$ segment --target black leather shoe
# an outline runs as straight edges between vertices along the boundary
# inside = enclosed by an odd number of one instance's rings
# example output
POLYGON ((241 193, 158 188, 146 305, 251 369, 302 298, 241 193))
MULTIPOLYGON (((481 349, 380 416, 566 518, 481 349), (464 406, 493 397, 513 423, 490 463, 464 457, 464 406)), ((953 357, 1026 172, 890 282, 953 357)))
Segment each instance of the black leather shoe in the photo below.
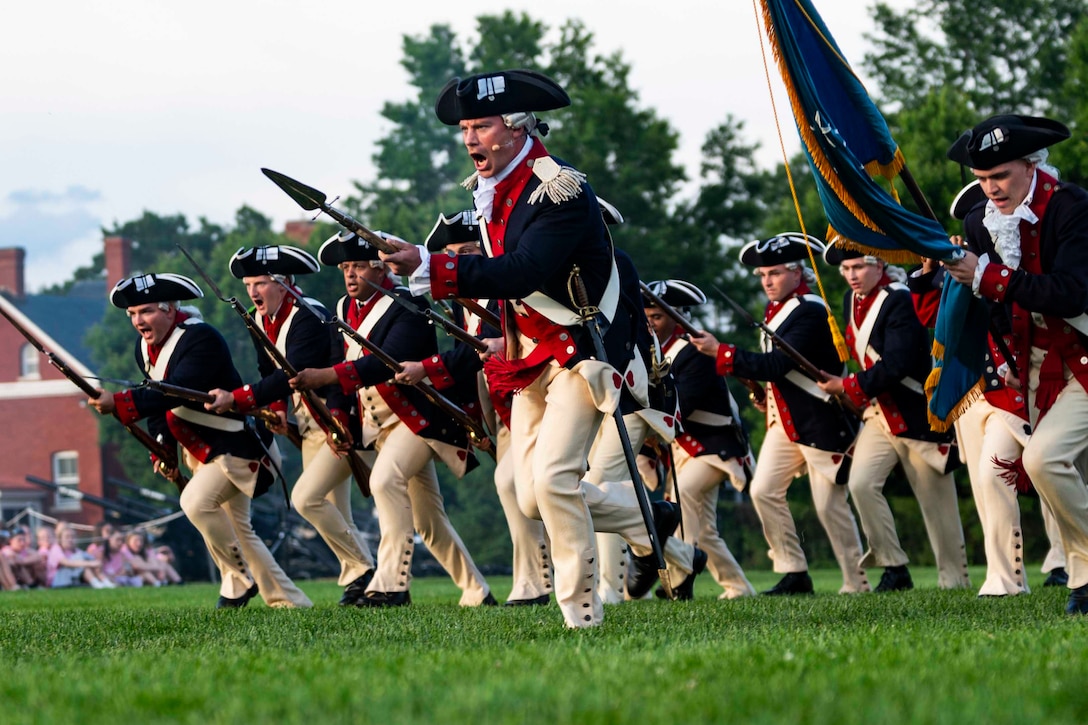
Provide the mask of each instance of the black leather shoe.
POLYGON ((1046 579, 1043 584, 1044 587, 1067 586, 1068 584, 1068 574, 1065 568, 1059 567, 1050 571, 1046 579))
POLYGON ((216 609, 223 609, 242 608, 246 606, 250 600, 256 596, 259 592, 258 586, 255 582, 241 597, 235 598, 229 598, 224 596, 220 596, 216 605, 216 609))
POLYGON ((1074 615, 1081 615, 1088 614, 1088 584, 1071 590, 1070 595, 1065 610, 1067 614, 1074 615))
POLYGON ((345 587, 344 592, 338 604, 341 606, 353 606, 357 605, 359 600, 365 596, 366 588, 372 580, 375 572, 371 569, 350 583, 345 587))
MULTIPOLYGON (((652 552, 645 556, 631 556, 631 565, 626 585, 628 599, 641 599, 652 587, 658 576, 658 568, 655 556, 652 552)), ((663 551, 667 539, 675 530, 679 523, 680 517, 680 511, 679 506, 672 502, 661 500, 651 502, 654 514, 654 526, 658 541, 663 551)))
POLYGON ((498 606, 498 603, 493 594, 489 590, 489 592, 484 599, 481 604, 481 606, 498 606))
POLYGON ((681 584, 674 588, 674 598, 679 601, 689 601, 693 599, 693 588, 696 577, 706 569, 708 557, 706 552, 696 547, 694 550, 693 565, 692 572, 685 578, 681 584))
POLYGON ((813 586, 811 578, 807 571, 788 573, 772 588, 762 592, 763 595, 774 596, 801 595, 813 594, 813 586))
POLYGON ((355 606, 360 607, 384 607, 405 606, 411 603, 410 593, 408 591, 386 592, 375 591, 366 593, 363 597, 359 599, 355 606))
POLYGON ((886 567, 874 592, 884 592, 901 591, 913 589, 913 582, 910 574, 906 566, 896 566, 886 567))
POLYGON ((550 594, 543 594, 537 597, 526 599, 515 599, 507 600, 503 606, 510 607, 539 606, 547 606, 550 602, 550 594))

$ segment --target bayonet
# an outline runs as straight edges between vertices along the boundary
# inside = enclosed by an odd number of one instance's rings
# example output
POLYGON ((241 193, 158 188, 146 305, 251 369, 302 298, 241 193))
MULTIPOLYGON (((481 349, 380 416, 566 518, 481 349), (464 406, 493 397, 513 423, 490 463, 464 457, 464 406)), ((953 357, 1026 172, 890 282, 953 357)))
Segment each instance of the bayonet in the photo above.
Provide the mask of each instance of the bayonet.
POLYGON ((380 235, 372 231, 357 220, 327 203, 327 196, 322 192, 283 174, 267 168, 261 168, 264 174, 305 210, 310 211, 320 210, 329 216, 346 229, 356 234, 378 250, 391 254, 400 250, 380 235))

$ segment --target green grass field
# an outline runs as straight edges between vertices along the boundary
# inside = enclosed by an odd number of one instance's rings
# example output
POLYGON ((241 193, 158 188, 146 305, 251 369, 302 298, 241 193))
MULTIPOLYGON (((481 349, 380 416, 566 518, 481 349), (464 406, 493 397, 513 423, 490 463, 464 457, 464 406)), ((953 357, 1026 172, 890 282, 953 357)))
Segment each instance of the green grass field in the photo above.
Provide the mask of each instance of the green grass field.
MULTIPOLYGON (((816 572, 816 597, 722 601, 707 574, 700 578, 693 603, 646 601, 606 608, 605 625, 590 631, 566 631, 557 607, 460 609, 449 579, 415 579, 412 607, 374 611, 337 608, 340 589, 331 582, 303 582, 316 607, 307 611, 271 610, 257 600, 246 610, 214 611, 217 589, 205 584, 163 589, 35 591, 0 594, 0 723, 329 723, 844 723, 1082 723, 1088 721, 1088 620, 1063 614, 1066 590, 1040 587, 1042 576, 1033 570, 1031 596, 980 600, 971 592, 938 592, 934 570, 914 569, 917 590, 899 594, 837 596, 838 572, 816 572)), ((751 572, 750 579, 761 590, 778 579, 771 572, 751 572)), ((496 595, 505 595, 510 580, 494 578, 496 595)))

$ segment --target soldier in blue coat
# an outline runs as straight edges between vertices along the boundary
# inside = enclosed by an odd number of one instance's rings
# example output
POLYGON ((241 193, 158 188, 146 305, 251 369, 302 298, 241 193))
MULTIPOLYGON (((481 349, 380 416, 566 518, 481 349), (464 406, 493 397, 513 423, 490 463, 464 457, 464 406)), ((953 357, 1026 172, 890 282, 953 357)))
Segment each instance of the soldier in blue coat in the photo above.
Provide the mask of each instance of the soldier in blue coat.
POLYGON ((891 509, 883 493, 884 483, 897 464, 901 465, 920 507, 938 569, 938 586, 944 590, 970 587, 964 539, 952 469, 958 464, 952 446, 953 434, 933 432, 928 423, 927 402, 923 387, 931 369, 929 335, 918 317, 910 290, 902 283, 907 275, 900 268, 887 266, 882 259, 832 244, 825 250, 824 260, 840 269, 850 288, 843 301, 847 344, 861 371, 844 376, 829 374, 820 387, 829 393, 848 396, 863 413, 864 426, 857 439, 848 483, 869 547, 860 565, 884 567, 876 592, 912 589, 913 582, 907 567, 908 558, 900 545, 891 509))
POLYGON ((1048 118, 1003 114, 986 119, 960 137, 948 151, 948 157, 972 169, 988 200, 969 211, 964 223, 966 256, 945 266, 955 280, 971 288, 993 310, 998 331, 1006 335, 1020 377, 1007 376, 1006 381, 1016 389, 1024 390, 1032 431, 1023 451, 1023 468, 1055 515, 1065 548, 1070 596, 1065 610, 1071 614, 1088 614, 1088 495, 1084 464, 1088 441, 1088 292, 1088 191, 1061 181, 1041 167, 1047 159, 1048 147, 1071 136, 1067 126, 1048 118))
MULTIPOLYGON (((115 413, 124 424, 147 419, 149 433, 170 448, 180 444, 192 476, 181 495, 181 507, 202 536, 221 576, 219 608, 243 607, 259 592, 271 607, 310 607, 310 600, 283 572, 261 539, 253 531, 250 520, 250 499, 266 491, 274 481, 273 463, 278 464, 279 454, 271 434, 260 423, 250 428, 241 414, 216 415, 205 410, 202 403, 179 400, 154 390, 141 388, 103 394, 89 402, 101 414, 115 413)), ((182 309, 179 302, 204 296, 193 280, 177 274, 145 274, 120 280, 110 293, 111 304, 125 310, 141 338, 135 349, 136 364, 149 378, 204 392, 215 388, 234 389, 242 384, 224 338, 193 309, 182 309)))
MULTIPOLYGON (((328 435, 302 397, 289 386, 288 377, 258 339, 254 340, 261 379, 232 390, 212 390, 217 399, 205 407, 216 412, 238 411, 244 413, 267 406, 277 414, 280 423, 271 427, 273 432, 286 433, 288 409, 293 412, 302 440, 301 452, 304 471, 291 491, 292 504, 316 529, 340 563, 339 585, 346 587, 340 605, 357 605, 373 575, 375 564, 370 549, 352 517, 351 486, 346 459, 338 457, 326 443, 328 435)), ((330 366, 344 359, 341 341, 326 322, 328 314, 321 302, 307 298, 312 308, 326 317, 320 318, 297 302, 286 286, 290 285, 296 294, 303 294, 296 284, 297 276, 316 273, 321 266, 310 253, 296 247, 281 245, 239 249, 228 263, 233 276, 242 280, 254 305, 254 319, 294 370, 330 366)), ((333 385, 316 392, 323 401, 344 408, 333 385)))
POLYGON ((616 319, 619 307, 619 277, 597 199, 582 173, 549 153, 540 138, 547 130, 534 113, 569 106, 570 98, 555 82, 538 73, 518 70, 487 73, 450 81, 440 92, 434 109, 442 122, 458 126, 475 171, 465 184, 473 190, 477 215, 482 219, 484 256, 429 256, 425 249, 406 245, 386 259, 397 273, 410 275, 410 286, 439 298, 480 297, 503 299, 504 356, 493 356, 486 367, 491 387, 515 392, 511 418, 511 446, 519 504, 525 514, 542 520, 551 537, 556 596, 568 628, 593 627, 603 622, 603 608, 597 591, 596 549, 590 512, 583 497, 581 480, 589 447, 605 414, 610 414, 619 402, 622 371, 635 353, 627 325, 616 319), (599 309, 607 330, 604 336, 605 360, 598 359, 590 330, 580 314, 586 305, 599 309))
MULTIPOLYGON (((496 603, 488 585, 446 515, 434 461, 440 458, 459 478, 476 465, 465 430, 412 386, 396 384, 393 370, 349 336, 344 335, 345 359, 331 368, 301 370, 290 384, 299 389, 335 385, 349 398, 344 408, 355 442, 364 449, 363 457, 372 467, 370 483, 381 532, 377 555, 377 570, 356 606, 376 607, 410 605, 411 564, 416 532, 462 591, 462 607, 496 603)), ((326 241, 319 252, 321 263, 341 269, 347 294, 336 304, 336 315, 394 360, 421 360, 437 354, 436 334, 425 318, 410 312, 367 285, 367 280, 417 305, 423 304, 390 279, 376 249, 351 232, 326 241)))
MULTIPOLYGON (((845 480, 847 455, 857 431, 858 423, 799 369, 798 364, 763 334, 760 352, 742 350, 731 344, 720 344, 710 333, 690 338, 699 351, 716 358, 717 373, 767 382, 766 433, 750 488, 751 499, 761 520, 774 570, 785 575, 766 595, 808 594, 814 591, 806 560, 786 498, 792 478, 807 473, 817 514, 827 534, 844 579, 840 594, 870 591, 864 569, 860 568, 861 546, 857 525, 847 499, 845 480)), ((807 284, 814 273, 804 265, 811 249, 822 255, 824 245, 814 238, 795 233, 785 233, 744 245, 739 260, 756 271, 768 300, 763 322, 815 366, 825 370, 845 369, 836 354, 828 320, 828 310, 821 297, 811 294, 807 284)))

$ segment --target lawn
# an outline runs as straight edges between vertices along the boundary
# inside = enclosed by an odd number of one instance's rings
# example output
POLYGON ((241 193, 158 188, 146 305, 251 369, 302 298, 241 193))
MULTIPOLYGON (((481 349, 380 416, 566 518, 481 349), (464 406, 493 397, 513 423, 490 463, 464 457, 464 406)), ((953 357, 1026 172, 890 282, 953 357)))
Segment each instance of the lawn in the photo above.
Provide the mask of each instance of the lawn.
MULTIPOLYGON (((1088 657, 1084 657, 1088 620, 1063 615, 1066 590, 1040 587, 1042 576, 1033 571, 1031 596, 980 600, 971 592, 938 592, 934 569, 914 569, 917 590, 897 594, 837 596, 837 572, 816 572, 817 596, 719 601, 709 576, 700 577, 693 603, 645 601, 606 608, 605 625, 590 631, 566 631, 557 607, 458 609, 456 592, 447 578, 415 579, 412 607, 387 610, 343 610, 335 605, 341 590, 331 582, 303 582, 316 607, 307 611, 272 610, 257 602, 239 611, 214 611, 215 587, 201 583, 163 589, 36 591, 0 594, 0 723, 328 723, 882 723, 1082 723, 1088 720, 1088 657)), ((778 578, 771 572, 752 572, 753 584, 764 589, 778 578)), ((496 594, 504 596, 511 582, 495 577, 496 594)))

